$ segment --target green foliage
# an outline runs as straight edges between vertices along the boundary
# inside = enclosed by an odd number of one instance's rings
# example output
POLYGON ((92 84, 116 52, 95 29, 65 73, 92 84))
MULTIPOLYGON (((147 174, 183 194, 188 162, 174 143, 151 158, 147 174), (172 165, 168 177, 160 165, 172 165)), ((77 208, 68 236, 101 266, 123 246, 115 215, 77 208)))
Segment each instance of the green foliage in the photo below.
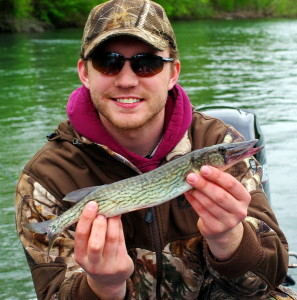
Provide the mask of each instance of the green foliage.
POLYGON ((190 19, 188 18, 194 19, 192 18, 210 17, 213 15, 213 11, 211 3, 210 4, 211 0, 158 0, 154 0, 158 3, 163 6, 167 13, 169 18, 180 19, 190 19))
POLYGON ((14 14, 16 17, 17 18, 29 18, 31 15, 32 11, 31 0, 14 0, 14 14))
POLYGON ((226 12, 230 13, 235 12, 249 12, 258 16, 270 16, 274 17, 285 16, 297 16, 297 9, 296 0, 154 0, 164 7, 169 17, 173 19, 181 19, 179 18, 187 19, 208 18, 214 16, 216 12, 226 12))
POLYGON ((40 20, 47 23, 53 24, 58 27, 73 25, 80 25, 84 23, 88 14, 88 13, 93 6, 99 3, 101 3, 104 1, 84 0, 69 0, 65 1, 55 0, 31 0, 35 17, 40 20))
POLYGON ((297 14, 297 7, 296 2, 289 0, 275 0, 271 2, 273 2, 275 3, 274 8, 275 16, 296 16, 297 14))
POLYGON ((31 16, 32 11, 31 0, 0 0, 0 16, 9 16, 7 15, 13 16, 16 18, 27 18, 31 16))
POLYGON ((218 10, 223 10, 229 12, 229 11, 233 11, 235 8, 235 0, 213 0, 212 3, 215 9, 218 10))
POLYGON ((297 16, 297 6, 295 0, 211 0, 214 8, 218 11, 232 12, 241 11, 250 11, 256 14, 266 16, 276 16, 274 17, 283 16, 297 16))
MULTIPOLYGON (((170 19, 188 19, 211 18, 218 13, 223 12, 231 13, 235 12, 249 12, 249 15, 280 17, 283 16, 297 16, 297 9, 296 0, 154 0, 164 7, 170 19)), ((34 18, 47 24, 57 27, 82 26, 85 22, 88 14, 92 7, 106 1, 104 0, 0 0, 0 31, 1 29, 1 20, 8 19, 15 19, 17 20, 34 18)))

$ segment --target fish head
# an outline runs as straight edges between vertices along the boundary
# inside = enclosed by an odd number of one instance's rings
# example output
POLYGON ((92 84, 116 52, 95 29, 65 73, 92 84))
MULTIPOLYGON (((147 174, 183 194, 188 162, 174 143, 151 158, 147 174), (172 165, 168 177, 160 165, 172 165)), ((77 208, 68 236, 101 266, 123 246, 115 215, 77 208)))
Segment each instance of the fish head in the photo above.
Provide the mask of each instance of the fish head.
POLYGON ((213 147, 206 148, 205 152, 200 155, 197 159, 192 159, 193 170, 198 170, 204 165, 210 165, 220 169, 225 170, 246 158, 254 155, 264 147, 259 147, 253 148, 259 140, 254 139, 252 140, 236 143, 225 143, 212 146, 213 147))
POLYGON ((250 140, 242 142, 236 143, 224 144, 218 147, 217 151, 217 155, 220 155, 222 161, 224 158, 224 163, 220 166, 217 167, 220 169, 225 170, 232 166, 233 165, 245 159, 254 155, 262 149, 264 148, 262 147, 253 147, 257 144, 258 140, 256 139, 252 139, 254 140, 250 140))

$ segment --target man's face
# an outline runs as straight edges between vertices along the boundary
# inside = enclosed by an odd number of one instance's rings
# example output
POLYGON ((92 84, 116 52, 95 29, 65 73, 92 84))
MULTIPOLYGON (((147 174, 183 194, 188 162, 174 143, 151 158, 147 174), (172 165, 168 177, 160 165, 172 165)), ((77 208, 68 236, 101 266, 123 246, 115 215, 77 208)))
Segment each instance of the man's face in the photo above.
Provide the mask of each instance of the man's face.
MULTIPOLYGON (((87 71, 85 70, 83 61, 79 61, 78 65, 80 78, 83 83, 90 91, 92 100, 101 120, 104 125, 113 130, 137 130, 149 125, 152 122, 164 122, 164 108, 166 103, 168 91, 172 88, 177 81, 180 69, 179 61, 175 62, 172 68, 172 63, 166 62, 163 69, 160 73, 150 77, 141 77, 135 74, 131 68, 130 62, 126 60, 123 67, 119 73, 111 76, 103 74, 93 68, 91 60, 87 61, 87 71)), ((108 40, 102 47, 102 51, 113 52, 120 54, 127 58, 140 53, 150 53, 164 57, 169 57, 169 51, 157 51, 149 45, 137 39, 130 37, 118 37, 108 40)))

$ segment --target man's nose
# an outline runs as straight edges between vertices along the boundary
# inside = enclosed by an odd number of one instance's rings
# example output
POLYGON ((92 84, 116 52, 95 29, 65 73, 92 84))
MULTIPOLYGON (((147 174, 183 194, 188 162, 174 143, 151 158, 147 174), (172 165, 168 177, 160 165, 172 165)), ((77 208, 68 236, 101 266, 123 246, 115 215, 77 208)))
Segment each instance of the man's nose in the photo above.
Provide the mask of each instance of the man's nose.
POLYGON ((131 61, 126 60, 123 67, 119 73, 115 76, 115 80, 114 81, 116 86, 124 87, 127 88, 136 86, 139 82, 139 78, 134 72, 132 69, 130 62, 131 61))

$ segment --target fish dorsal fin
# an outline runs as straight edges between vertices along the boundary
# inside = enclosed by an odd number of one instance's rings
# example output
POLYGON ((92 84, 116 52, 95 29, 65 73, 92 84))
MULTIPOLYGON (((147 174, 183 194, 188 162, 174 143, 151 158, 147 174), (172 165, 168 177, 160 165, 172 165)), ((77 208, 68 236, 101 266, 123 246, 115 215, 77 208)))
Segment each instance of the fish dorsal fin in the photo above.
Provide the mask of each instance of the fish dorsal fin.
POLYGON ((85 197, 99 187, 97 186, 93 186, 84 188, 76 190, 75 190, 67 194, 63 199, 65 201, 70 202, 77 203, 84 199, 85 197))

